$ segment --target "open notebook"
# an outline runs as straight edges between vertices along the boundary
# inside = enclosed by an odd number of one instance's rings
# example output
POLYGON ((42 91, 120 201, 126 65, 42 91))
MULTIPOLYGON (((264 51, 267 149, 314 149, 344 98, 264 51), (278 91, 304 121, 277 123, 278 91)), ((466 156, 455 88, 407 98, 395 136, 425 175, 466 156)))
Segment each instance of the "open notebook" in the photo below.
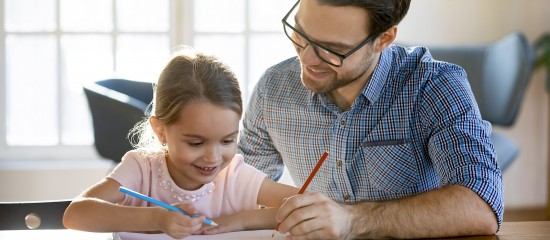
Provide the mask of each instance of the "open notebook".
MULTIPOLYGON (((193 235, 183 239, 188 240, 199 240, 214 239, 212 240, 221 239, 225 240, 234 239, 245 240, 262 239, 283 240, 288 235, 284 235, 277 232, 273 238, 271 237, 274 230, 258 230, 254 231, 245 231, 233 232, 211 235, 193 235)), ((146 234, 138 233, 122 232, 114 233, 114 240, 172 240, 174 239, 165 234, 146 234)))

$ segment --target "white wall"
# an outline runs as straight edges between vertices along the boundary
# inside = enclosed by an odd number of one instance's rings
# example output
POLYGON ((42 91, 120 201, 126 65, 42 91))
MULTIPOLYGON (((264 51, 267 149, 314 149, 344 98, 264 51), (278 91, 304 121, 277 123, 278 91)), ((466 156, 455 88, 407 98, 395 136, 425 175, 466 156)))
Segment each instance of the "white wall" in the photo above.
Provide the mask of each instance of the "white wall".
POLYGON ((73 198, 89 187, 97 182, 110 172, 114 165, 111 161, 105 160, 77 160, 73 161, 63 160, 58 161, 0 161, 0 202, 5 201, 28 201, 45 200, 68 199, 73 198))
MULTIPOLYGON (((408 15, 400 26, 398 41, 414 43, 447 45, 460 44, 480 44, 492 42, 515 30, 519 30, 525 33, 532 43, 542 32, 550 32, 550 1, 543 0, 423 0, 413 2, 408 15)), ((544 88, 545 71, 538 71, 534 75, 528 89, 516 125, 509 129, 495 129, 513 138, 520 146, 521 152, 518 158, 504 175, 505 195, 505 207, 525 207, 542 206, 546 204, 548 163, 547 156, 548 137, 550 123, 548 117, 549 100, 544 88)), ((82 165, 78 162, 68 162, 48 163, 47 167, 52 170, 45 171, 37 169, 30 170, 20 163, 0 163, 0 201, 14 201, 71 198, 102 178, 111 167, 109 162, 94 162, 82 165), (60 188, 54 186, 65 186, 60 188)))

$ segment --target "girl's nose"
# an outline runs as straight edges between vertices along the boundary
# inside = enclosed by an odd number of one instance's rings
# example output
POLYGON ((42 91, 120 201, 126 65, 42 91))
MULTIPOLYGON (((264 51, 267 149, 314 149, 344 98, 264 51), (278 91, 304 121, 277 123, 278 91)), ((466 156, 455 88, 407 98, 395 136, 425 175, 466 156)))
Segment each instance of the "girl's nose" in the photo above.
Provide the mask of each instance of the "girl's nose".
POLYGON ((210 149, 209 149, 207 153, 205 154, 204 161, 206 162, 215 163, 219 161, 220 161, 221 157, 222 157, 221 150, 219 147, 214 147, 210 149))

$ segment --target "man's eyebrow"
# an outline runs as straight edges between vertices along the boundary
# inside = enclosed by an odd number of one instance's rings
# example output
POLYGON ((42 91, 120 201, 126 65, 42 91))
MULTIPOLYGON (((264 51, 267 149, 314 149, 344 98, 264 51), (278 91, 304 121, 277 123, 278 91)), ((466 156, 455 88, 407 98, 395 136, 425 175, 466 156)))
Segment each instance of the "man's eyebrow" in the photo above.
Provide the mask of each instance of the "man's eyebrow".
POLYGON ((314 39, 305 33, 305 32, 299 23, 295 15, 295 21, 296 25, 295 27, 296 29, 301 31, 301 33, 305 35, 308 38, 318 44, 322 45, 322 46, 330 49, 335 48, 344 49, 348 48, 352 48, 355 46, 348 45, 340 42, 320 41, 314 39))

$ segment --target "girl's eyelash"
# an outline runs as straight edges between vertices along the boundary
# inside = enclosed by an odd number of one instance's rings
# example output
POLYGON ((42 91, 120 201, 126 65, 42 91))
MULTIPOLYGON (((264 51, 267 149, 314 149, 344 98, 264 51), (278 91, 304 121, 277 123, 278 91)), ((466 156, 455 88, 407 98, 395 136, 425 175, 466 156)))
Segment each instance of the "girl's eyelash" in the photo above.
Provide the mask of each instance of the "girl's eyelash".
MULTIPOLYGON (((189 145, 193 147, 197 147, 203 145, 204 142, 188 142, 188 146, 189 145)), ((231 144, 235 142, 235 139, 229 139, 227 140, 222 140, 221 142, 224 144, 231 144)))
POLYGON ((189 145, 194 146, 198 146, 202 145, 202 142, 189 142, 189 145))

